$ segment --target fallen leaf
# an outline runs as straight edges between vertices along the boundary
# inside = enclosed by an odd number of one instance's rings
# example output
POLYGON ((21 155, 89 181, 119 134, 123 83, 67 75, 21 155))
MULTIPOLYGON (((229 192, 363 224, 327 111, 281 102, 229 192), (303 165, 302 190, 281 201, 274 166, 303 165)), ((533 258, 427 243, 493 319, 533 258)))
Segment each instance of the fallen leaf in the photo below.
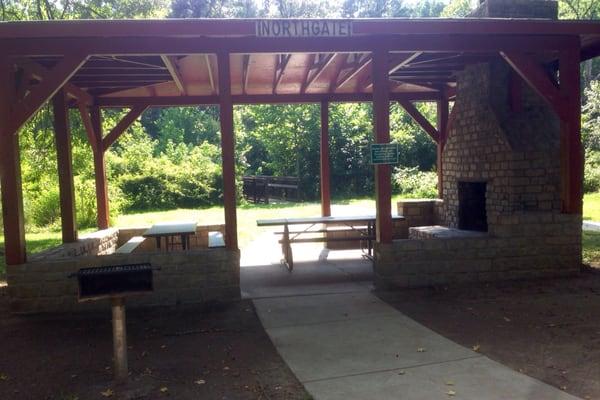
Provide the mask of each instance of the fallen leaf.
POLYGON ((168 388, 166 387, 161 387, 160 390, 160 392, 165 393, 169 392, 168 391, 168 388))
POLYGON ((505 316, 505 317, 502 318, 507 322, 511 322, 511 319, 505 316))
POLYGON ((405 375, 405 372, 406 371, 402 370, 401 371, 400 370, 398 374, 401 375, 405 375))
POLYGON ((426 349, 424 348, 419 348, 418 347, 417 352, 426 352, 426 349))
POLYGON ((72 374, 71 377, 73 379, 77 378, 77 374, 72 374))
POLYGON ((8 379, 8 376, 6 374, 2 373, 0 373, 0 380, 4 381, 8 379))
POLYGON ((478 352, 479 352, 480 348, 480 346, 481 345, 477 344, 472 347, 473 351, 478 352))
POLYGON ((194 382, 198 385, 203 385, 207 382, 205 380, 201 379, 197 380, 194 382))
POLYGON ((567 389, 567 386, 561 386, 560 389, 564 391, 568 390, 567 389))
POLYGON ((161 345, 160 347, 161 349, 165 349, 166 347, 166 345, 161 345))
POLYGON ((446 385, 450 386, 454 386, 454 382, 452 381, 446 381, 446 385))
POLYGON ((104 397, 112 397, 114 393, 111 388, 110 390, 110 388, 106 390, 101 392, 101 395, 104 397))
POLYGON ((226 366, 222 369, 224 370, 228 370, 231 369, 227 366, 226 366))
POLYGON ((449 396, 455 396, 456 394, 456 392, 452 390, 449 390, 445 393, 449 396))

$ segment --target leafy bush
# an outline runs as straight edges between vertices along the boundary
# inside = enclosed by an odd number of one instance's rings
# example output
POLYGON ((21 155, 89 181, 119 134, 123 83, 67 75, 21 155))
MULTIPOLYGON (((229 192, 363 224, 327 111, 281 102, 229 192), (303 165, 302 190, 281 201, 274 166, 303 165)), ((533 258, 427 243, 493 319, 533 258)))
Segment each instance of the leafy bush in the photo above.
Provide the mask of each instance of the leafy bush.
POLYGON ((405 197, 410 198, 436 198, 438 194, 437 187, 437 173, 433 171, 419 171, 416 167, 412 168, 404 168, 400 167, 395 170, 392 177, 393 186, 395 191, 405 197))
POLYGON ((40 227, 54 224, 60 220, 60 199, 59 190, 56 185, 48 185, 46 190, 40 192, 38 196, 31 200, 29 207, 29 211, 31 220, 35 225, 40 227))
POLYGON ((587 193, 596 192, 600 191, 600 152, 596 151, 586 151, 586 157, 584 169, 584 192, 587 193))

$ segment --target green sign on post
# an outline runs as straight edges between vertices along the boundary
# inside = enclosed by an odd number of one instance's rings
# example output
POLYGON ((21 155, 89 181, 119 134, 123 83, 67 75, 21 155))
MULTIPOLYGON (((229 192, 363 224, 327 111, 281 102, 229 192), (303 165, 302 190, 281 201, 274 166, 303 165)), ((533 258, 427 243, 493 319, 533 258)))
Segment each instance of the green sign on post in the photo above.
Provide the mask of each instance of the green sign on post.
POLYGON ((371 154, 371 164, 397 164, 399 160, 398 143, 377 143, 375 144, 371 144, 370 150, 371 154))

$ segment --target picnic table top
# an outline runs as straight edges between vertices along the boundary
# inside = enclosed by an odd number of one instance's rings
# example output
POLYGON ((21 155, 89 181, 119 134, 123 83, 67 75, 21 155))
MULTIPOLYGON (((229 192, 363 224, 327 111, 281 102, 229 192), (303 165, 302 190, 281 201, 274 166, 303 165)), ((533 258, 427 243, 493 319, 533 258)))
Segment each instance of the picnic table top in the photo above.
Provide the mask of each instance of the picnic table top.
MULTIPOLYGON (((280 225, 309 224, 324 223, 322 224, 336 223, 357 222, 362 222, 366 223, 375 221, 376 217, 375 215, 362 215, 360 216, 340 216, 318 217, 292 218, 266 219, 257 220, 257 226, 276 226, 280 225)), ((401 220, 405 219, 404 216, 398 215, 393 215, 392 220, 401 220)))
POLYGON ((195 234, 197 225, 197 222, 193 221, 175 221, 173 222, 169 222, 159 223, 155 224, 144 232, 142 236, 147 237, 167 236, 176 235, 195 234))

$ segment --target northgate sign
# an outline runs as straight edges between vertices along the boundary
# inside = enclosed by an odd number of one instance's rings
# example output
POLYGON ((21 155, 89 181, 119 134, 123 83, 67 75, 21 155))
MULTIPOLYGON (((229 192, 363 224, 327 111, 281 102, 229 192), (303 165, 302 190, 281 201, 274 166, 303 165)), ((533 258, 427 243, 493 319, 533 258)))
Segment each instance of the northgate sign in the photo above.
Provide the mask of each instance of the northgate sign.
POLYGON ((283 20, 270 19, 266 20, 260 20, 256 21, 256 35, 260 37, 341 37, 352 36, 352 22, 347 20, 283 20))

